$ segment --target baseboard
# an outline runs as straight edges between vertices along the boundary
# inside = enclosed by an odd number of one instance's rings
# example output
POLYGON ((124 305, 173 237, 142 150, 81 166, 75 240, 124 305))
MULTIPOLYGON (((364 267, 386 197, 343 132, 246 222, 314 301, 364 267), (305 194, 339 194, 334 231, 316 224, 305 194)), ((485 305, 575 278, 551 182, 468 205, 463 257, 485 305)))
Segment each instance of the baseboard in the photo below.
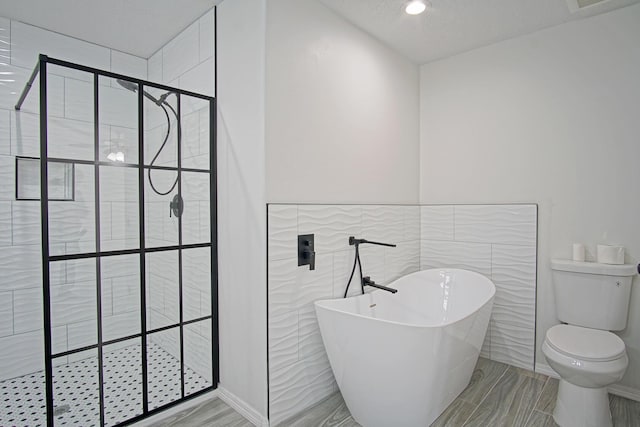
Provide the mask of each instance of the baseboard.
POLYGON ((196 406, 206 401, 219 397, 219 391, 216 389, 186 401, 182 403, 162 411, 154 415, 133 424, 136 427, 147 427, 156 426, 164 420, 178 413, 196 406))
POLYGON ((223 387, 219 386, 218 389, 218 397, 254 425, 258 427, 269 427, 269 420, 241 399, 223 387))
POLYGON ((535 372, 543 374, 556 379, 560 379, 557 373, 548 365, 544 363, 539 363, 539 362, 535 364, 535 372))
MULTIPOLYGON (((640 402, 640 390, 626 386, 618 384, 613 385, 608 387, 608 392, 612 394, 626 398, 632 400, 640 402)), ((542 374, 558 379, 559 377, 557 373, 549 366, 546 364, 540 363, 536 363, 535 367, 535 371, 542 374)))

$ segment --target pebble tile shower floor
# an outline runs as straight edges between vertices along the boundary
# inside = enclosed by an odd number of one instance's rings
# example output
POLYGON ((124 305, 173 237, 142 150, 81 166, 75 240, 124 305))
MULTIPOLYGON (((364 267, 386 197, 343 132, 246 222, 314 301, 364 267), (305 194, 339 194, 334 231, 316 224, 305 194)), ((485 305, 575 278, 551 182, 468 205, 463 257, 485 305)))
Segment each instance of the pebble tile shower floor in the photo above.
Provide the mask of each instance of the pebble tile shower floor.
MULTIPOLYGON (((64 365, 54 366, 54 417, 56 426, 90 426, 99 425, 98 367, 96 358, 92 357, 64 365)), ((141 352, 140 345, 132 345, 117 350, 104 353, 104 381, 105 425, 112 426, 142 413, 141 352)), ((35 373, 0 382, 0 427, 33 427, 46 425, 44 394, 44 372, 40 371, 35 373)), ((159 346, 148 343, 149 409, 155 408, 180 398, 180 364, 178 360, 159 346)), ((209 382, 185 365, 185 394, 190 394, 210 386, 209 382)))

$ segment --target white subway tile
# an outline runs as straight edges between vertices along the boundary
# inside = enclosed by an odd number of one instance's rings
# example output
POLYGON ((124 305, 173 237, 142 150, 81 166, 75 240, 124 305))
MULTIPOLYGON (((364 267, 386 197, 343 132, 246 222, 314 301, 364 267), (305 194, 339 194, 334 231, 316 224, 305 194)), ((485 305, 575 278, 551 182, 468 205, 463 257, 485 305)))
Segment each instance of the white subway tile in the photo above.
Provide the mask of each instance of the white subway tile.
POLYGON ((110 50, 106 48, 63 35, 15 21, 11 22, 11 40, 12 44, 11 63, 18 66, 33 69, 38 59, 38 54, 44 54, 54 58, 61 59, 105 70, 109 70, 110 60, 110 50))
POLYGON ((181 89, 209 96, 214 96, 215 69, 213 58, 210 58, 197 65, 180 76, 179 81, 179 85, 181 89))
POLYGON ((95 326, 97 309, 96 302, 95 281, 87 281, 55 286, 51 286, 51 320, 53 326, 60 326, 76 322, 92 321, 95 326))
POLYGON ((537 209, 535 205, 461 205, 455 207, 455 241, 491 243, 536 246, 536 237, 537 209))
POLYGON ((14 333, 21 333, 39 330, 43 328, 42 288, 42 287, 33 288, 14 291, 14 333))
POLYGON ((293 205, 269 205, 268 212, 268 244, 269 260, 285 259, 289 259, 297 257, 298 206, 293 205))
MULTIPOLYGON (((121 52, 115 50, 111 50, 111 71, 115 73, 137 78, 143 80, 147 80, 147 61, 143 58, 121 52)), ((117 84, 115 81, 111 84, 117 84)))
POLYGON ((133 335, 140 332, 140 313, 136 311, 130 311, 107 316, 103 316, 103 340, 110 340, 133 335))
POLYGON ((199 51, 199 58, 200 62, 212 57, 215 57, 215 11, 213 8, 199 19, 199 36, 200 40, 199 51))
POLYGON ((17 201, 12 203, 12 225, 11 230, 13 245, 35 245, 40 244, 41 240, 40 220, 41 218, 40 210, 41 206, 39 201, 17 201))
MULTIPOLYGON (((212 355, 211 338, 211 325, 209 321, 205 321, 185 326, 184 331, 184 364, 211 384, 212 380, 212 363, 213 359, 212 355), (200 332, 204 330, 204 334, 200 332)), ((185 379, 185 386, 188 387, 193 379, 190 377, 185 379)))
POLYGON ((437 205, 433 206, 421 206, 421 238, 428 240, 454 240, 454 206, 437 205))
MULTIPOLYGON (((67 324, 67 341, 69 350, 81 348, 83 347, 97 344, 97 323, 95 319, 93 320, 81 321, 67 324)), ((95 307, 92 308, 95 312, 95 307)))
POLYGON ((39 116, 24 112, 15 111, 11 113, 11 155, 17 156, 40 157, 40 151, 39 116))
POLYGON ((470 243, 427 240, 421 241, 421 269, 437 268, 444 267, 465 269, 477 272, 491 278, 491 244, 470 243))
POLYGON ((170 82, 198 64, 199 62, 199 27, 198 22, 195 22, 191 25, 163 47, 163 78, 165 82, 170 82))
POLYGON ((93 83, 85 81, 69 78, 65 78, 65 117, 69 119, 80 120, 87 122, 92 122, 94 118, 94 90, 93 83))
MULTIPOLYGON (((13 334, 13 292, 0 292, 0 337, 4 337, 13 334)), ((297 347, 297 341, 296 344, 297 347)))
MULTIPOLYGON (((0 71, 7 73, 11 77, 6 79, 13 81, 2 82, 5 84, 0 85, 0 108, 4 108, 13 110, 19 99, 33 71, 33 67, 29 68, 24 68, 11 65, 6 65, 0 64, 0 71)), ((64 78, 49 72, 47 76, 47 112, 49 117, 64 117, 64 78)), ((21 107, 20 111, 34 114, 39 114, 40 108, 39 85, 39 81, 37 78, 29 91, 21 107)))
POLYGON ((19 289, 31 288, 41 286, 41 258, 39 245, 30 245, 26 246, 16 246, 0 248, 0 265, 2 265, 2 273, 0 276, 0 291, 7 291, 19 289))
POLYGON ((44 343, 42 331, 34 331, 32 332, 4 337, 0 339, 0 381, 44 370, 44 343))
POLYGON ((148 75, 148 79, 149 81, 162 84, 164 81, 162 74, 163 72, 163 53, 162 48, 149 58, 147 63, 148 75))
POLYGON ((0 51, 0 63, 9 63, 11 56, 11 22, 8 18, 0 17, 0 44, 4 45, 0 51))
MULTIPOLYGON (((138 97, 133 93, 119 86, 115 87, 102 86, 99 91, 99 119, 101 124, 116 126, 132 129, 137 129, 138 125, 138 97)), ((89 99, 93 103, 93 96, 89 99)))

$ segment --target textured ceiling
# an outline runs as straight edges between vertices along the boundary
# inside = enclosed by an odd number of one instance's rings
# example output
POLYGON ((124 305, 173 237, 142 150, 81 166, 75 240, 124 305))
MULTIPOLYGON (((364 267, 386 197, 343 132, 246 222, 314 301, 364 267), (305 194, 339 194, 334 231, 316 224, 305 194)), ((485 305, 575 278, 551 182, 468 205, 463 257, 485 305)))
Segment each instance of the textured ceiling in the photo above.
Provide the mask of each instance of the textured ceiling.
POLYGON ((430 0, 427 12, 416 16, 410 16, 403 12, 408 0, 318 0, 337 13, 394 49, 402 53, 413 61, 420 64, 452 55, 559 24, 569 20, 597 14, 639 2, 640 0, 607 0, 572 14, 566 0, 430 0))
POLYGON ((151 55, 208 10, 221 1, 211 0, 0 0, 0 15, 49 30, 61 33, 97 44, 146 58, 151 55))

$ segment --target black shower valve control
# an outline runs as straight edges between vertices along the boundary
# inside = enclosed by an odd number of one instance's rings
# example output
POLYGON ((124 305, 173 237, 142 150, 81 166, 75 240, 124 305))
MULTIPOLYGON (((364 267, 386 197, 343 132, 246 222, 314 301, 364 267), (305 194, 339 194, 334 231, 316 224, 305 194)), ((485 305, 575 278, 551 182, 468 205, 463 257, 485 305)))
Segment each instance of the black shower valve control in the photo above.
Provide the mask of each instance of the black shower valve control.
POLYGON ((298 266, 309 265, 309 270, 315 270, 315 260, 316 254, 314 248, 314 234, 308 234, 304 235, 298 235, 298 266))

